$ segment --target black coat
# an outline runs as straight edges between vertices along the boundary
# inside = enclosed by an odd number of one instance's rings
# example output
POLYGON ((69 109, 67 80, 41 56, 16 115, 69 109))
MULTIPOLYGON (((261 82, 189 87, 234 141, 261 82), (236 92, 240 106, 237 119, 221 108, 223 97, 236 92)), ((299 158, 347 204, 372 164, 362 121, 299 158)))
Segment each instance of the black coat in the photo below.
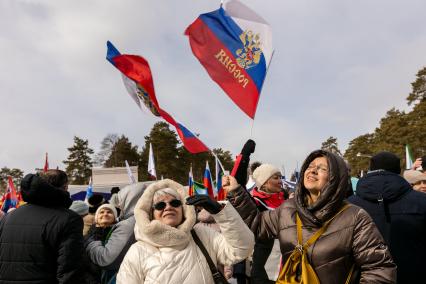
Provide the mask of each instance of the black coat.
POLYGON ((67 208, 71 201, 68 193, 60 189, 53 187, 42 181, 40 177, 34 175, 30 177, 26 176, 23 183, 23 198, 29 203, 18 208, 5 216, 0 223, 0 283, 82 283, 81 274, 81 259, 83 251, 83 239, 82 234, 83 222, 81 217, 67 208))
POLYGON ((419 192, 413 190, 407 181, 400 176, 390 172, 380 170, 372 172, 360 179, 357 185, 356 196, 351 196, 348 200, 352 203, 365 209, 371 216, 389 247, 394 261, 397 265, 397 279, 399 284, 410 283, 418 283, 424 268, 423 264, 426 253, 426 194, 419 192))

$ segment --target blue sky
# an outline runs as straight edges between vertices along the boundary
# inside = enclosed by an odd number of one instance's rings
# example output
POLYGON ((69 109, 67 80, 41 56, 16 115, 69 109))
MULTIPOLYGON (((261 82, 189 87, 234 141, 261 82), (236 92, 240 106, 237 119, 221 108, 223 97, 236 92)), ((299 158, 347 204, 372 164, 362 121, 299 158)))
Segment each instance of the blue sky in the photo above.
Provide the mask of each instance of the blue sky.
POLYGON ((44 153, 48 152, 51 167, 62 166, 75 135, 88 140, 90 147, 97 151, 103 138, 109 133, 125 134, 136 145, 143 146, 144 138, 158 119, 141 112, 127 94, 119 73, 105 60, 106 40, 111 40, 122 53, 143 55, 150 63, 153 73, 157 97, 162 107, 193 131, 201 134, 201 139, 210 147, 227 149, 236 155, 249 137, 258 143, 253 159, 285 167, 288 172, 301 163, 309 152, 320 147, 321 143, 330 136, 337 137, 342 152, 351 139, 374 130, 380 119, 392 107, 407 110, 405 99, 418 70, 426 65, 426 16, 426 0, 397 1, 381 0, 340 1, 336 0, 288 0, 242 1, 272 24, 275 54, 262 91, 251 136, 252 121, 240 111, 208 75, 191 52, 184 30, 199 14, 217 9, 221 1, 203 0, 164 1, 160 0, 107 0, 39 1, 1 0, 0 5, 0 68, 1 112, 0 167, 21 168, 27 173, 44 164, 44 153))

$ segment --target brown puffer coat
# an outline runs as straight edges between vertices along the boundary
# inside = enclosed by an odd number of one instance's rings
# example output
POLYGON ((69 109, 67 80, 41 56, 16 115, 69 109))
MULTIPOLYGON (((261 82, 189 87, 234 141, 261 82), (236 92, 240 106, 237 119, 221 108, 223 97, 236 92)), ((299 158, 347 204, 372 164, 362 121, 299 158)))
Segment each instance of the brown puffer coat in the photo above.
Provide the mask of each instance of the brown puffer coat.
MULTIPOLYGON (((302 166, 301 173, 302 180, 298 185, 295 194, 295 198, 284 203, 274 211, 259 212, 249 194, 241 187, 228 193, 229 200, 259 239, 279 238, 283 261, 285 263, 297 244, 295 213, 298 212, 303 224, 303 241, 306 242, 322 225, 326 221, 333 217, 345 203, 344 198, 348 180, 346 167, 342 159, 329 152, 318 150, 309 155, 302 166), (305 170, 314 159, 321 156, 326 156, 329 166, 329 181, 316 202, 311 206, 306 205, 305 199, 306 191, 303 184, 303 178, 305 170)), ((332 284, 344 284, 351 268, 355 262, 357 272, 353 275, 351 283, 396 283, 396 268, 388 249, 370 216, 362 209, 351 204, 346 210, 336 216, 325 232, 308 250, 309 261, 317 274, 321 283, 332 284)))

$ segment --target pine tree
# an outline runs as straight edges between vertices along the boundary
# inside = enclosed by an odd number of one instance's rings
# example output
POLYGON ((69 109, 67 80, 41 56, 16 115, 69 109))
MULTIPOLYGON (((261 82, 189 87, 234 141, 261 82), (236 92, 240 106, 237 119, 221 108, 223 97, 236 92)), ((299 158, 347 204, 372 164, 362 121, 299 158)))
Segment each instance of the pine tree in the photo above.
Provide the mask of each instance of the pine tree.
POLYGON ((105 167, 125 167, 125 161, 127 160, 130 166, 137 165, 139 160, 138 146, 133 146, 132 144, 126 136, 122 135, 114 144, 111 150, 111 152, 108 158, 105 162, 105 167))
POLYGON ((66 161, 62 161, 66 165, 66 172, 69 178, 70 184, 77 184, 81 185, 83 184, 87 184, 91 175, 91 166, 92 168, 91 156, 94 152, 88 145, 88 140, 84 140, 74 135, 74 144, 71 148, 67 148, 70 153, 66 161))
POLYGON ((155 123, 148 136, 145 136, 145 145, 142 150, 141 154, 141 158, 139 162, 139 175, 142 180, 148 180, 148 175, 147 170, 149 150, 149 144, 152 144, 155 162, 157 177, 159 180, 162 176, 165 178, 169 178, 182 183, 185 170, 181 162, 181 156, 178 148, 180 143, 175 132, 171 130, 168 124, 164 122, 155 123))
POLYGON ((342 156, 341 152, 338 147, 337 138, 330 136, 326 141, 322 143, 321 149, 323 150, 327 150, 327 151, 331 152, 340 156, 342 156))

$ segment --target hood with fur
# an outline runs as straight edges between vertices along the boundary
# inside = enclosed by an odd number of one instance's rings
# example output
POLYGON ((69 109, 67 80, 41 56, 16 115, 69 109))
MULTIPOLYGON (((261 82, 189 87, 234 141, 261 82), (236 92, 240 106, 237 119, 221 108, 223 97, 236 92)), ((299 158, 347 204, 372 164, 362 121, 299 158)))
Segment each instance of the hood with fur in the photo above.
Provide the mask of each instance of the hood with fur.
POLYGON ((183 186, 172 180, 166 179, 154 183, 147 187, 144 193, 137 203, 134 212, 136 221, 135 230, 135 236, 137 241, 145 242, 155 247, 172 247, 178 249, 183 249, 188 245, 190 238, 190 232, 194 225, 196 220, 196 214, 193 206, 189 206, 185 204, 187 196, 187 192, 183 186), (153 198, 156 191, 165 188, 170 188, 177 191, 183 204, 183 223, 176 228, 164 224, 157 220, 151 220, 152 212, 153 198))

